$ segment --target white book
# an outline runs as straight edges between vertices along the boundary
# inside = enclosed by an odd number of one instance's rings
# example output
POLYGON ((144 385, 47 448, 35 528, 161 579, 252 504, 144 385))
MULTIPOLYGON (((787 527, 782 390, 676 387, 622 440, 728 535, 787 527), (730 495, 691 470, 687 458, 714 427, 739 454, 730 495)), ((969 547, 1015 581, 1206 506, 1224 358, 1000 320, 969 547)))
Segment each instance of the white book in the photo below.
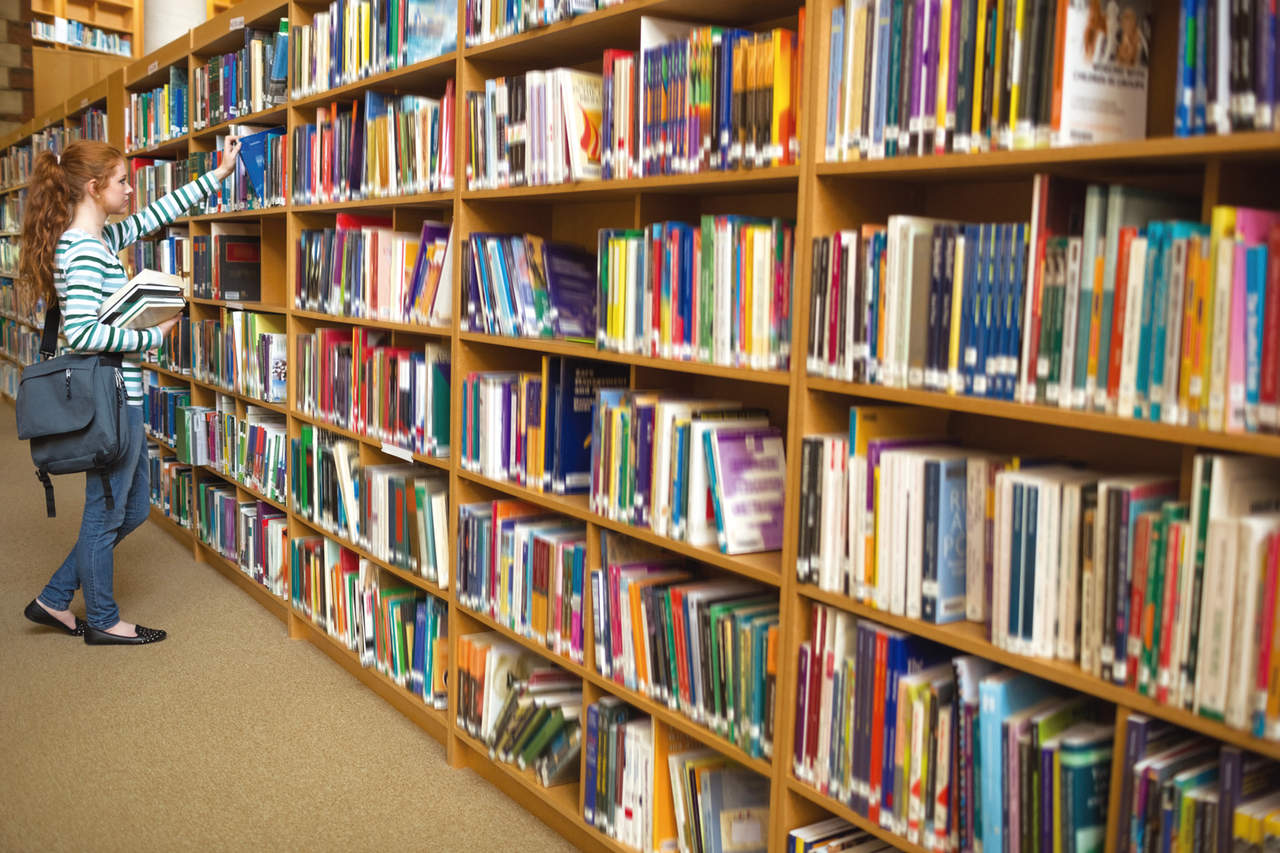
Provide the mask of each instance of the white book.
POLYGON ((903 457, 905 487, 902 496, 907 515, 905 591, 905 614, 908 618, 921 619, 921 600, 922 596, 925 495, 924 473, 925 457, 919 453, 909 452, 903 457))
POLYGON ((1214 249, 1213 279, 1211 284, 1212 304, 1212 335, 1210 340, 1208 424, 1203 425, 1209 430, 1221 431, 1225 428, 1230 334, 1244 334, 1244 330, 1232 330, 1230 321, 1232 293, 1234 276, 1235 240, 1228 237, 1217 239, 1214 249))
POLYGON ((1115 412, 1122 418, 1135 417, 1137 366, 1141 341, 1142 313, 1147 265, 1147 251, 1148 241, 1146 237, 1139 237, 1132 240, 1130 247, 1126 286, 1127 290, 1123 337, 1121 349, 1121 367, 1115 412))
POLYGON ((1204 578, 1201 606, 1201 618, 1195 690, 1195 713, 1219 720, 1224 719, 1229 676, 1232 669, 1229 664, 1231 640, 1228 632, 1243 628, 1231 624, 1235 599, 1236 573, 1235 568, 1239 541, 1239 526, 1236 517, 1210 518, 1205 553, 1204 578))
POLYGON ((104 299, 99 308, 99 322, 120 328, 143 329, 157 325, 179 314, 184 306, 187 293, 187 283, 180 277, 155 270, 142 270, 124 285, 104 299))
POLYGON ((1231 648, 1225 721, 1228 725, 1243 729, 1248 727, 1252 720, 1260 643, 1269 643, 1272 638, 1256 636, 1260 626, 1259 613, 1264 595, 1265 566, 1269 537, 1280 532, 1280 513, 1247 515, 1239 520, 1235 570, 1235 602, 1226 633, 1231 648))

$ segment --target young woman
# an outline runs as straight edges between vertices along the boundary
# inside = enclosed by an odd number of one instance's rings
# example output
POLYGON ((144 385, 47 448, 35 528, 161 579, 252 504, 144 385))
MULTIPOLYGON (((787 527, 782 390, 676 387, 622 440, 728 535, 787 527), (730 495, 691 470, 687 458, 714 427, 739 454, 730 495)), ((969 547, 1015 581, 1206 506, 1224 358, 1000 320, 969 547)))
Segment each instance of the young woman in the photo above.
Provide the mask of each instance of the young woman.
POLYGON ((70 143, 60 158, 46 151, 35 159, 23 224, 18 297, 28 307, 58 299, 68 351, 121 353, 132 441, 127 452, 108 472, 115 507, 107 509, 100 476, 87 476, 84 511, 78 540, 42 592, 25 609, 27 619, 82 637, 88 644, 145 644, 163 640, 167 633, 121 620, 113 595, 113 548, 148 517, 149 508, 149 475, 142 415, 142 376, 138 361, 141 353, 160 345, 177 318, 150 329, 132 330, 115 328, 97 321, 101 302, 129 280, 116 254, 141 236, 169 223, 216 188, 233 171, 240 140, 229 139, 220 166, 135 214, 108 225, 108 216, 128 214, 132 192, 124 158, 118 150, 101 142, 70 143), (76 588, 83 589, 87 621, 76 618, 69 609, 76 588))

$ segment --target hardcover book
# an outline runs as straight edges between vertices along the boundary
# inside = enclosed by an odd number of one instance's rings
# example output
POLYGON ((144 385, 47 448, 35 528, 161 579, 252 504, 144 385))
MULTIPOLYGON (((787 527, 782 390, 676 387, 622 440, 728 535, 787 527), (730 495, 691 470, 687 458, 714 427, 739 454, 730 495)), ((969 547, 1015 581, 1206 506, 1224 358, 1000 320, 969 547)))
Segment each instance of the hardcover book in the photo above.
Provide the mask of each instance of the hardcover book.
POLYGON ((785 455, 781 432, 777 427, 711 429, 705 435, 708 474, 717 530, 717 542, 722 553, 738 554, 781 549, 784 526, 785 455))
POLYGON ((153 270, 142 270, 128 282, 104 300, 99 309, 99 318, 102 323, 120 328, 135 329, 150 328, 179 314, 185 305, 185 281, 177 276, 153 270))

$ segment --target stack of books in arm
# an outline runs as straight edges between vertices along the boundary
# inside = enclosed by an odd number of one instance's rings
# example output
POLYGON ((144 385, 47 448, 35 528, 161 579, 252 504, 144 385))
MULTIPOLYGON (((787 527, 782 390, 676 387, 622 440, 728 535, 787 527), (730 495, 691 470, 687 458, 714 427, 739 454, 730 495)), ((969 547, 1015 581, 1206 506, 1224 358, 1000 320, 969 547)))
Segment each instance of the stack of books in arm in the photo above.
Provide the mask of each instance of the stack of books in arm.
POLYGON ((134 329, 146 329, 157 325, 178 315, 186 305, 187 283, 183 278, 154 270, 143 270, 103 301, 99 310, 99 322, 119 328, 134 329))

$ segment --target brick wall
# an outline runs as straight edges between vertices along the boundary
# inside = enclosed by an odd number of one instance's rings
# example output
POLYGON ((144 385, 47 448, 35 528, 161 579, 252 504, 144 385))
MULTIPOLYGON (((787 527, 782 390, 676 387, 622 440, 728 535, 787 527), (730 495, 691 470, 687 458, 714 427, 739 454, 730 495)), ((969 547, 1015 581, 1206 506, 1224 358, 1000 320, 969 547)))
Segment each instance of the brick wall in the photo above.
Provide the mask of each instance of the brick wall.
POLYGON ((5 135, 33 116, 33 90, 31 20, 31 0, 0 0, 0 135, 5 135))

